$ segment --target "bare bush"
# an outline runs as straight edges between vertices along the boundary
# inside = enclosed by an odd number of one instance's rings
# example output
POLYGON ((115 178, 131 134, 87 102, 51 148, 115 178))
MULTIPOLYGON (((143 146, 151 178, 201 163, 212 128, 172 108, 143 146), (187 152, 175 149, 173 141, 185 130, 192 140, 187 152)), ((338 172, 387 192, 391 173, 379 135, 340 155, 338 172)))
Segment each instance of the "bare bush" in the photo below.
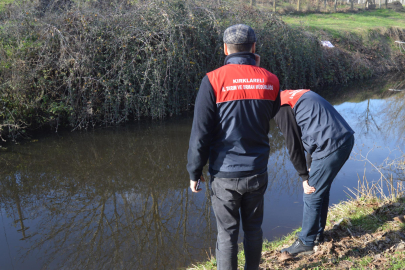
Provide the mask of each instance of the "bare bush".
POLYGON ((48 5, 32 2, 16 2, 0 14, 0 92, 0 135, 22 133, 26 127, 54 126, 69 125, 74 129, 100 125, 113 125, 144 117, 158 119, 178 114, 192 107, 201 79, 208 72, 222 65, 223 60, 222 37, 223 29, 235 23, 246 23, 254 28, 258 36, 258 50, 262 57, 262 65, 280 78, 282 88, 298 88, 311 87, 331 83, 341 83, 354 78, 361 78, 373 74, 366 66, 352 66, 350 57, 343 53, 331 54, 320 46, 318 39, 300 29, 291 29, 272 13, 259 11, 250 7, 219 5, 216 1, 194 3, 190 1, 142 1, 135 3, 124 1, 55 1, 48 5))

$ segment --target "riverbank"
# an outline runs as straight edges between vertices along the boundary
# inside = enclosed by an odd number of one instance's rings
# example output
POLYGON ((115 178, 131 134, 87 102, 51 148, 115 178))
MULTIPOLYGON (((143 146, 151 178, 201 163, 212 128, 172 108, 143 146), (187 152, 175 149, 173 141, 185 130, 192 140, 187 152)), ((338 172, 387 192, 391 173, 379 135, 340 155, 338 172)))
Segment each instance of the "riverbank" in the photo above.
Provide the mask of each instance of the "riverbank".
MULTIPOLYGON (((294 231, 281 240, 263 243, 262 261, 259 269, 378 269, 405 269, 405 187, 401 182, 389 188, 389 195, 385 196, 383 190, 386 183, 382 182, 373 185, 367 181, 359 182, 358 189, 351 192, 352 198, 330 207, 325 234, 325 242, 316 247, 314 255, 293 257, 279 252, 282 248, 290 246, 296 239, 295 235, 300 229, 294 231)), ((192 266, 187 270, 203 270, 216 269, 215 257, 212 257, 210 261, 192 266)), ((238 255, 238 265, 243 269, 244 261, 243 250, 238 255)))
MULTIPOLYGON (((73 130, 115 125, 146 118, 161 119, 192 110, 195 98, 201 79, 205 73, 221 66, 224 58, 222 47, 222 33, 227 26, 241 22, 251 25, 256 31, 258 38, 257 49, 262 58, 261 65, 278 76, 282 89, 319 88, 329 85, 346 84, 350 81, 367 78, 390 71, 402 71, 405 66, 405 55, 394 41, 405 40, 405 29, 391 25, 376 31, 371 25, 362 25, 361 32, 369 33, 365 36, 348 31, 335 35, 336 31, 316 30, 296 25, 291 26, 278 16, 268 11, 232 3, 192 3, 188 1, 174 0, 169 2, 153 1, 134 3, 125 1, 110 3, 94 1, 66 1, 57 6, 49 5, 44 6, 36 2, 15 2, 4 7, 0 14, 0 93, 0 139, 12 141, 42 127, 55 131, 62 127, 67 127, 73 130), (331 40, 335 48, 321 47, 320 40, 331 40)), ((392 16, 384 14, 385 18, 392 16)))

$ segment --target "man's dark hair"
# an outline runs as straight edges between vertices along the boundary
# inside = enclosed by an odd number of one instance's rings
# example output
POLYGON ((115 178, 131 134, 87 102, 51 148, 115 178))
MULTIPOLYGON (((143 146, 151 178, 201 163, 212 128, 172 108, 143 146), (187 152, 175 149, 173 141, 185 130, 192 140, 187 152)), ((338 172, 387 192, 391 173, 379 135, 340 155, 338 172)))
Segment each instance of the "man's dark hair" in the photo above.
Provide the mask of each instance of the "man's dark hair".
POLYGON ((227 47, 229 51, 233 53, 242 52, 249 52, 251 49, 253 45, 253 43, 249 43, 245 44, 227 44, 227 47))

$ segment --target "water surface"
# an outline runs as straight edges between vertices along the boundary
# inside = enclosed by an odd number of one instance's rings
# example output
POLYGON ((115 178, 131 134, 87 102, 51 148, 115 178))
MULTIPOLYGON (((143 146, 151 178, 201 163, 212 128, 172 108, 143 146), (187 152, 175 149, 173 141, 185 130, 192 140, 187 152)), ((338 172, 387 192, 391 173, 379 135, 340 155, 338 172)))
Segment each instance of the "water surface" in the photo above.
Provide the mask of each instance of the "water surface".
MULTIPOLYGON (((34 138, 19 145, 7 145, 7 150, 0 150, 0 205, 1 209, 0 248, 0 269, 176 269, 206 258, 215 251, 216 226, 206 186, 202 185, 204 191, 194 195, 188 189, 189 181, 185 166, 192 119, 190 115, 171 119, 164 122, 144 122, 117 128, 99 128, 91 131, 55 134, 34 138)), ((392 159, 401 155, 404 150, 405 134, 405 94, 400 92, 393 94, 385 90, 401 83, 403 78, 387 78, 359 83, 355 85, 329 89, 324 95, 346 119, 355 131, 356 144, 352 156, 334 181, 331 193, 331 205, 347 198, 347 188, 357 187, 358 178, 364 175, 370 180, 377 180, 381 177, 364 158, 378 165, 388 157, 392 159)), ((271 240, 290 232, 300 226, 302 218, 302 191, 301 182, 289 161, 283 138, 272 121, 270 135, 271 151, 268 168, 270 182, 265 198, 265 216, 263 228, 265 238, 271 240)))

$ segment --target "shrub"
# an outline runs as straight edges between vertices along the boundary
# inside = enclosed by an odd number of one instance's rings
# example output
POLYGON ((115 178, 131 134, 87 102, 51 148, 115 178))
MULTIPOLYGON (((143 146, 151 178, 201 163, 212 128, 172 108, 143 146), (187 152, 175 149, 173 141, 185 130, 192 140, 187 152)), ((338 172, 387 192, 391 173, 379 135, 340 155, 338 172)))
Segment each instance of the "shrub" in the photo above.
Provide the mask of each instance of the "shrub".
POLYGON ((46 6, 44 0, 39 3, 25 2, 12 5, 0 14, 0 109, 0 135, 16 136, 26 129, 49 125, 55 127, 68 125, 75 129, 98 125, 112 125, 143 118, 159 119, 189 110, 192 106, 201 80, 205 73, 223 65, 222 34, 225 28, 236 23, 249 24, 254 28, 258 37, 258 53, 262 56, 261 65, 278 75, 282 88, 306 88, 335 83, 343 83, 350 79, 370 76, 373 72, 364 64, 355 65, 348 54, 338 50, 332 54, 320 46, 318 39, 303 30, 290 28, 272 13, 259 11, 245 6, 219 6, 210 2, 194 3, 190 1, 174 0, 169 2, 153 1, 127 2, 61 1, 65 6, 55 8, 55 3, 46 6))

